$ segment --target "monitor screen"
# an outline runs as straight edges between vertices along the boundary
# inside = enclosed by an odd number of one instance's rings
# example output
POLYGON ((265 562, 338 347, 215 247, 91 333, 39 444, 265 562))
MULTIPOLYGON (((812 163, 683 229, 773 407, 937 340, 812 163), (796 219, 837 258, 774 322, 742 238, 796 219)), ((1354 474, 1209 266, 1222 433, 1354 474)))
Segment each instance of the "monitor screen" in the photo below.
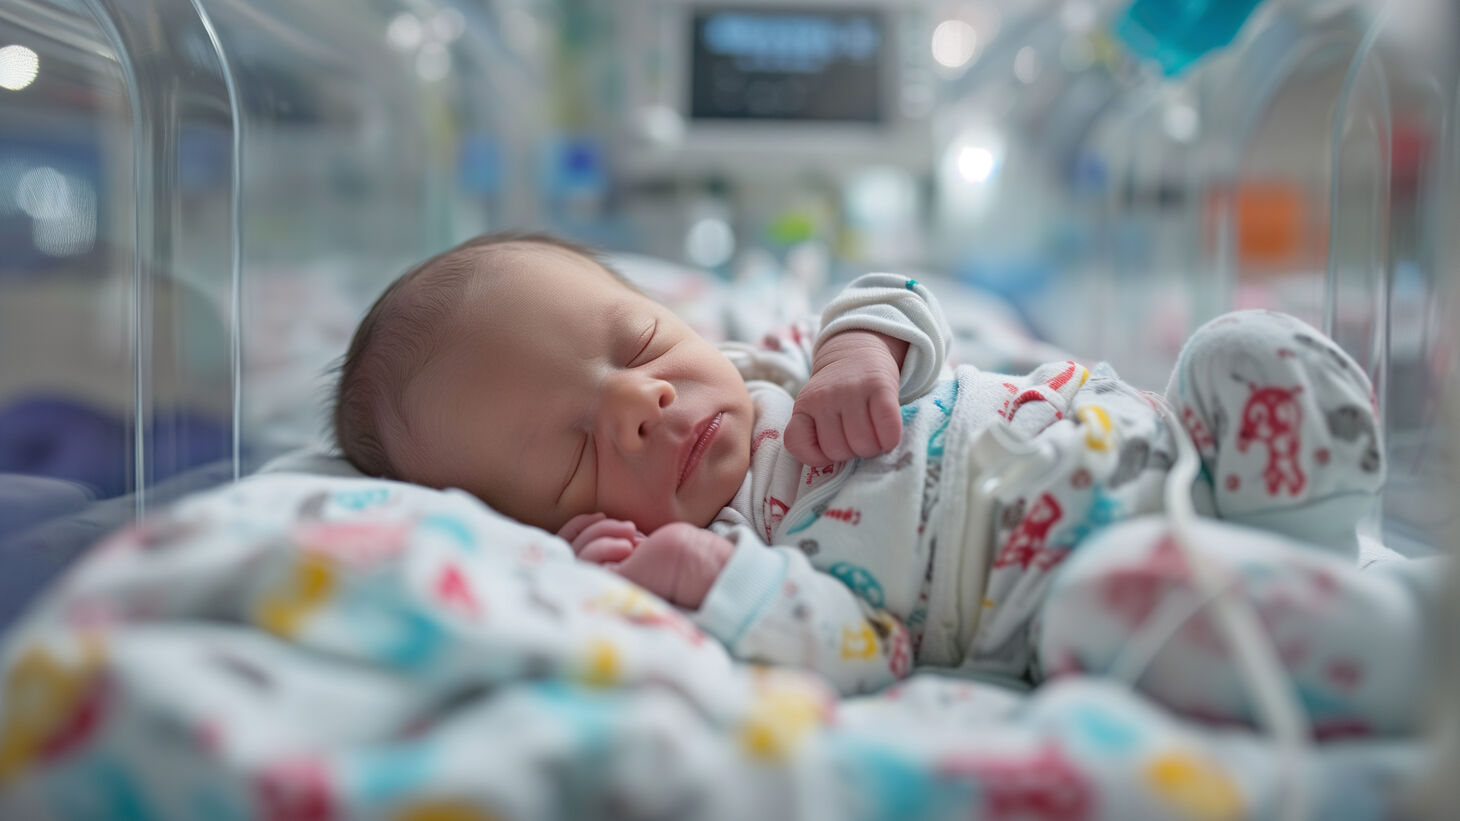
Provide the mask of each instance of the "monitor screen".
POLYGON ((728 6, 694 10, 690 70, 690 114, 693 119, 776 120, 876 123, 884 121, 882 68, 886 57, 886 31, 880 11, 847 9, 792 9, 728 6))

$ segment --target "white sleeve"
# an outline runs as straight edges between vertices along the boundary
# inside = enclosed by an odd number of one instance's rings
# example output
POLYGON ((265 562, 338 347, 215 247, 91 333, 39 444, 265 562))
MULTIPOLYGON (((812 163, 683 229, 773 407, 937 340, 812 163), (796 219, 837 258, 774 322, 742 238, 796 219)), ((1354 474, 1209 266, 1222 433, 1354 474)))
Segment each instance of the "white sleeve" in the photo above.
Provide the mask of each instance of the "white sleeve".
POLYGON ((942 377, 953 334, 934 295, 918 281, 890 273, 863 274, 847 285, 824 310, 819 323, 813 318, 804 319, 774 333, 768 334, 757 344, 738 342, 721 343, 720 348, 734 363, 744 379, 770 381, 794 396, 810 377, 816 349, 822 341, 839 332, 853 329, 877 331, 910 344, 900 372, 899 403, 904 405, 923 395, 942 377))
POLYGON ((910 344, 901 369, 899 404, 906 404, 926 393, 942 375, 952 338, 951 330, 934 295, 921 282, 892 273, 869 273, 850 282, 823 311, 817 346, 836 333, 852 329, 876 331, 910 344))
POLYGON ((724 643, 732 654, 741 659, 810 669, 824 676, 844 695, 876 691, 910 673, 912 666, 910 635, 898 618, 866 602, 838 579, 815 569, 800 550, 792 547, 766 547, 747 526, 715 530, 735 542, 735 552, 714 583, 698 611, 688 614, 700 627, 724 643))

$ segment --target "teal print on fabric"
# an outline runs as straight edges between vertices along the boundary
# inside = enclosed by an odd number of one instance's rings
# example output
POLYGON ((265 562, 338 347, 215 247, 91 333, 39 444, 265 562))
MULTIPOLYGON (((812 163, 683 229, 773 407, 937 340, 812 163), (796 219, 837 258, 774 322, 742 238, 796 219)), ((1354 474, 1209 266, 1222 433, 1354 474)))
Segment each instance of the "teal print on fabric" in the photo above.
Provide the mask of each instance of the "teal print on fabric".
POLYGON ((932 460, 941 460, 944 453, 944 440, 947 428, 951 421, 953 407, 958 394, 958 381, 944 382, 940 387, 940 396, 933 398, 933 403, 943 414, 942 420, 929 438, 927 448, 927 457, 932 460))
POLYGON ((1133 726, 1091 704, 1083 704, 1075 707, 1067 718, 1077 738, 1085 742, 1097 752, 1106 753, 1128 753, 1140 748, 1141 736, 1137 729, 1133 726))
POLYGON ((429 785, 429 779, 436 764, 435 748, 425 743, 409 743, 398 746, 362 750, 347 760, 343 769, 348 791, 359 806, 385 806, 416 794, 429 785))
POLYGON ((819 512, 813 511, 810 516, 786 531, 786 535, 791 535, 802 531, 810 527, 819 519, 821 514, 819 512))
POLYGON ((250 815, 233 797, 218 787, 211 785, 194 791, 191 803, 191 818, 204 819, 211 821, 248 821, 250 815))
POLYGON ((901 406, 900 411, 902 423, 905 425, 909 424, 917 415, 918 411, 918 406, 914 404, 901 406))
POLYGON ((919 762, 873 741, 842 735, 830 737, 827 747, 832 753, 844 782, 853 793, 850 804, 862 810, 856 817, 880 821, 946 817, 949 810, 967 806, 971 791, 966 784, 940 780, 919 762))
POLYGON ((404 581, 387 573, 367 579, 346 590, 339 600, 340 617, 334 627, 340 634, 334 637, 345 646, 355 645, 367 657, 400 669, 419 670, 432 663, 447 643, 447 637, 432 606, 409 599, 417 594, 404 588, 404 581))
POLYGON ((1092 491, 1090 502, 1086 510, 1084 519, 1072 528, 1067 542, 1061 540, 1067 548, 1073 549, 1084 543, 1087 538, 1103 528, 1120 521, 1124 517, 1125 507, 1117 498, 1106 494, 1098 485, 1092 491))
POLYGON ((382 661, 402 669, 413 670, 424 669, 435 659, 446 642, 440 626, 432 614, 420 612, 415 606, 405 605, 387 608, 386 616, 390 620, 383 631, 385 640, 378 645, 377 649, 382 661))
POLYGON ((847 562, 838 562, 830 567, 827 572, 844 584, 858 596, 872 605, 879 608, 883 607, 885 599, 883 591, 880 585, 873 575, 865 569, 847 562))
POLYGON ((545 714, 568 726, 578 735, 579 743, 588 746, 608 743, 611 739, 611 718, 624 709, 626 700, 621 692, 588 689, 562 681, 546 681, 531 688, 534 696, 542 703, 545 714))
POLYGON ((337 491, 334 496, 334 502, 338 507, 353 511, 358 511, 383 504, 389 497, 389 489, 381 487, 356 490, 345 490, 337 491))
POLYGON ((418 530, 423 535, 432 532, 438 533, 453 541, 465 551, 469 553, 476 553, 477 549, 471 529, 462 521, 452 516, 446 514, 436 513, 424 517, 418 525, 418 530))
POLYGON ((51 787, 51 803, 60 818, 70 821, 151 821, 160 818, 148 804, 144 793, 121 762, 108 756, 96 755, 90 760, 71 766, 67 776, 56 780, 51 787))
POLYGON ((621 692, 590 689, 560 681, 550 681, 531 687, 532 693, 541 704, 541 718, 565 725, 573 736, 570 741, 574 753, 568 757, 570 771, 564 773, 564 780, 573 786, 559 795, 558 815, 567 818, 584 818, 602 815, 602 797, 611 791, 609 784, 619 740, 615 738, 615 730, 621 726, 632 704, 621 692))
POLYGON ((905 283, 905 288, 910 291, 914 291, 917 285, 918 285, 918 281, 914 279, 908 279, 905 283))

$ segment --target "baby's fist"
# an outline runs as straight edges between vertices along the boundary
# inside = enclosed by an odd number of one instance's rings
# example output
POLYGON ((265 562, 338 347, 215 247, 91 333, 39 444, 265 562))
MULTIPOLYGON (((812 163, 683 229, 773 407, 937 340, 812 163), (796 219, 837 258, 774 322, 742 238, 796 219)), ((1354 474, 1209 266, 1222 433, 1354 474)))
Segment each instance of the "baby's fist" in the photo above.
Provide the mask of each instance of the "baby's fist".
POLYGON ((817 466, 846 461, 856 457, 870 458, 892 450, 900 441, 902 426, 898 397, 901 358, 906 354, 907 343, 869 331, 851 331, 839 333, 819 345, 811 376, 799 392, 785 434, 785 447, 802 464, 817 466))
POLYGON ((628 557, 610 567, 620 575, 671 603, 692 610, 699 609, 712 585, 734 552, 734 545, 726 539, 708 530, 681 522, 662 526, 636 546, 628 557))

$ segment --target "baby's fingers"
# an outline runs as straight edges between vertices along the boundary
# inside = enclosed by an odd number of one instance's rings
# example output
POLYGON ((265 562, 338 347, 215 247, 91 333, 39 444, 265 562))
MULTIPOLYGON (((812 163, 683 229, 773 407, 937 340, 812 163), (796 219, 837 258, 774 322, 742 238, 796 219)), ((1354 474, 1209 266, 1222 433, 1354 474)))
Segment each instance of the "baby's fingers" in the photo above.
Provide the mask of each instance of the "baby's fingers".
POLYGON ((607 518, 605 513, 598 512, 576 515, 558 530, 557 536, 572 544, 584 530, 594 523, 607 518))
POLYGON ((820 448, 816 424, 808 414, 798 412, 794 413, 785 430, 784 444, 788 452, 799 462, 805 465, 820 466, 832 464, 835 460, 829 458, 820 448))
POLYGON ((902 431, 901 409, 898 405, 896 394, 892 392, 879 392, 871 397, 868 404, 869 415, 881 453, 889 452, 899 444, 902 431))
POLYGON ((850 454, 844 458, 849 459, 853 456, 865 458, 875 457, 883 452, 870 414, 867 408, 857 408, 841 415, 841 420, 847 449, 850 454))
POLYGON ((634 552, 635 544, 631 540, 622 538, 601 538, 593 541, 585 546, 578 554, 578 558, 584 561, 600 564, 614 564, 624 561, 634 552))
POLYGON ((572 541, 571 545, 575 553, 580 553, 584 548, 595 540, 613 538, 626 540, 632 544, 636 544, 644 539, 644 534, 640 532, 632 522, 613 519, 606 517, 589 523, 572 541))

